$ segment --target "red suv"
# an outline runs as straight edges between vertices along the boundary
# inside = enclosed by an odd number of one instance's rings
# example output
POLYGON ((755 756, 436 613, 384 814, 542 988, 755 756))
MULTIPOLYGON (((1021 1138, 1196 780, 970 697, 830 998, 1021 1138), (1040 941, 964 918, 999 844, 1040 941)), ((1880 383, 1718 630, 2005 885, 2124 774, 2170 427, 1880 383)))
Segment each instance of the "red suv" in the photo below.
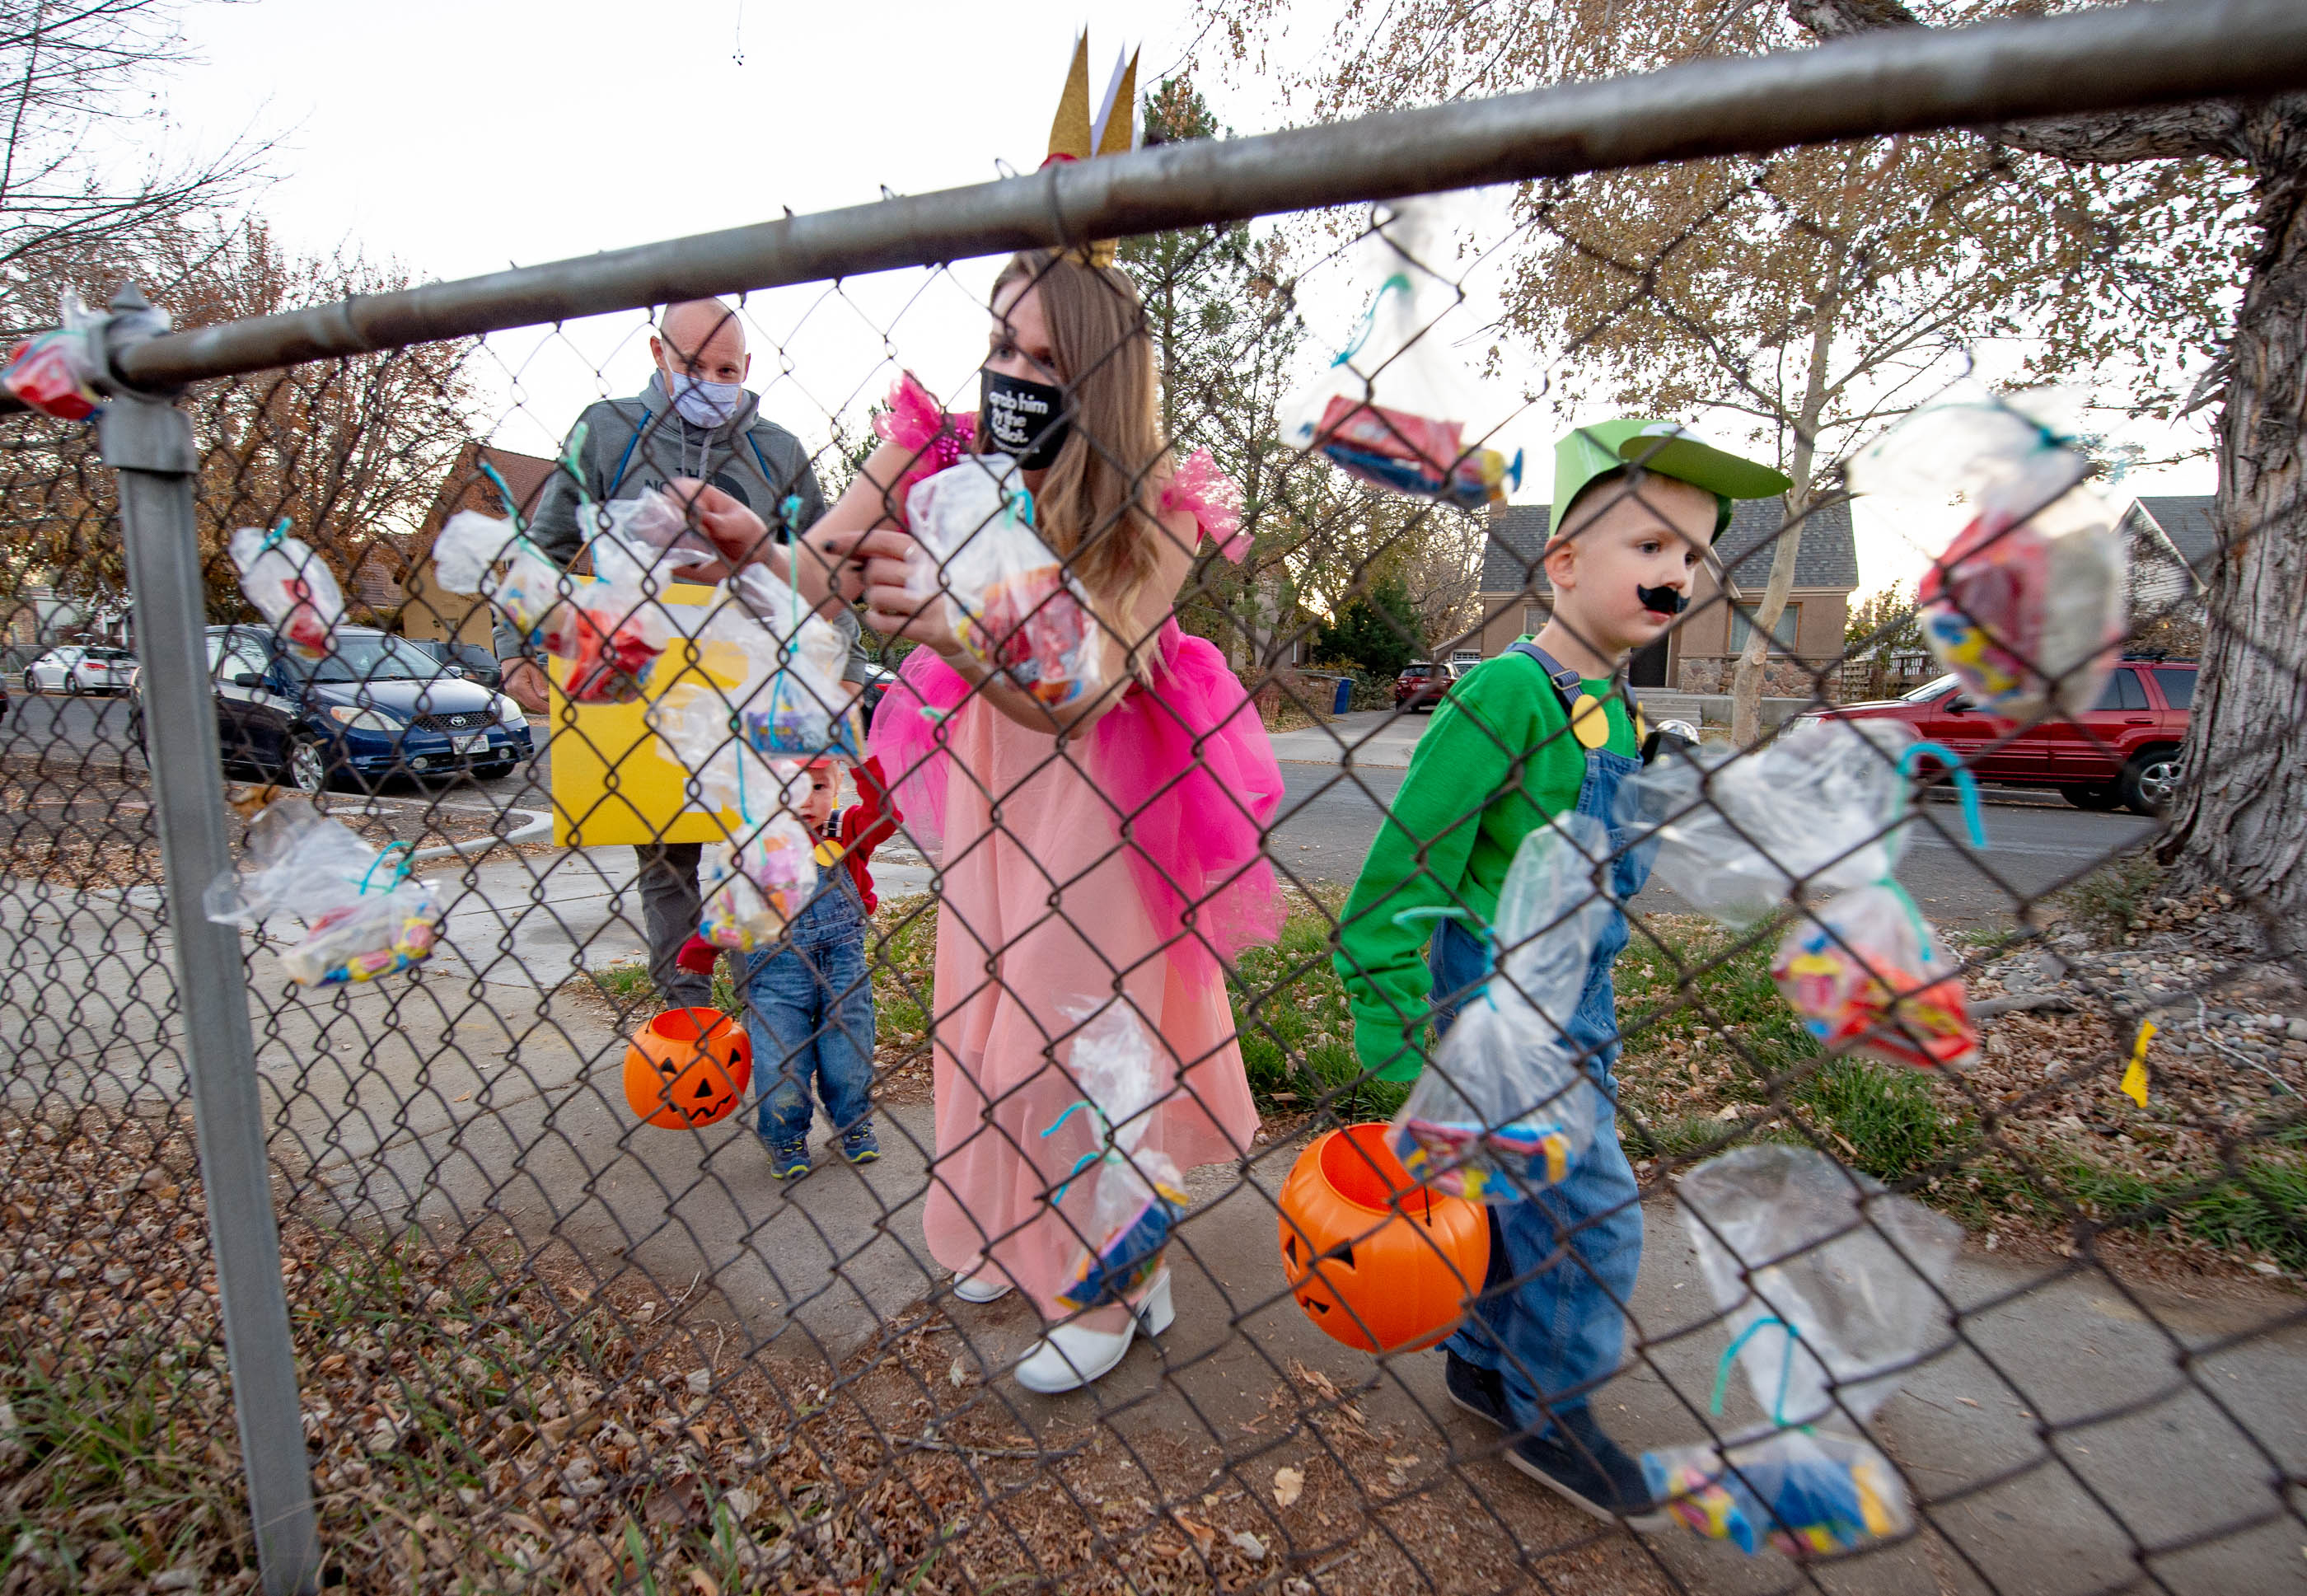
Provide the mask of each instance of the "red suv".
POLYGON ((1454 680, 1456 673, 1452 665, 1421 662, 1410 664, 1399 674, 1394 687, 1394 705, 1397 711, 1431 710, 1442 701, 1454 680))
POLYGON ((1828 713, 1853 719, 1900 719, 1923 738, 1941 742, 1959 754, 1981 783, 2056 788, 2071 804, 2099 811, 2123 806, 2142 815, 2161 814, 2175 791, 2181 746, 2187 730, 2197 672, 2196 661, 2125 658, 2113 673, 2096 706, 2078 720, 2054 718, 2023 727, 1977 710, 1950 674, 1894 700, 1844 706, 1828 713))

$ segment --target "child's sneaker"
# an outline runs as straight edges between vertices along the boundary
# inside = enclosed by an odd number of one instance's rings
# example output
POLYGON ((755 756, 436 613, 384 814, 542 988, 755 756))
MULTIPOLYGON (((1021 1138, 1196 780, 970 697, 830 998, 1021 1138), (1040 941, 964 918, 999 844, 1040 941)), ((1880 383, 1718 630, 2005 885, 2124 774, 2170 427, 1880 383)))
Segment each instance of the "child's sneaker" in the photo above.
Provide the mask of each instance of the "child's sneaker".
POLYGON ((1505 1454, 1506 1462, 1599 1519, 1645 1531, 1666 1528, 1671 1521, 1662 1506, 1652 1500, 1641 1464, 1622 1450, 1582 1404, 1557 1412, 1551 1431, 1544 1437, 1521 1440, 1505 1454))
POLYGON ((874 1131, 870 1121, 861 1121, 844 1133, 839 1144, 842 1155, 851 1165, 862 1165, 878 1161, 881 1154, 874 1131))
POLYGON ((1496 1369, 1485 1369, 1445 1350, 1445 1388, 1450 1400, 1460 1408, 1504 1429, 1514 1428, 1504 1388, 1503 1376, 1496 1369))
POLYGON ((769 1153, 770 1169, 773 1178, 782 1180, 800 1179, 809 1174, 812 1168, 805 1139, 773 1144, 769 1153))

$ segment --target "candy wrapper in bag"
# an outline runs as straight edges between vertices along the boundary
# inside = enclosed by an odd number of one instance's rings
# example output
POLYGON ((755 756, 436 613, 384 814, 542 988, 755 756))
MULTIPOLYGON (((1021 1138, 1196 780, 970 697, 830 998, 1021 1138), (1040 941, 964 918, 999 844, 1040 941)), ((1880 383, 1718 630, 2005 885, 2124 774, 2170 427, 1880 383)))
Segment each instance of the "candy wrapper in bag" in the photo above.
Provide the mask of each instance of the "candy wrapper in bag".
MULTIPOLYGON (((67 291, 61 299, 58 328, 37 332, 14 346, 0 375, 0 385, 28 407, 61 420, 86 420, 94 415, 103 400, 95 384, 106 369, 102 345, 106 317, 88 311, 75 292, 67 291)), ((153 331, 166 331, 169 322, 164 312, 150 311, 143 313, 156 322, 153 331)))
POLYGON ((367 982, 407 969, 429 957, 437 940, 442 910, 430 885, 421 880, 412 880, 329 910, 312 921, 303 940, 280 956, 283 968, 298 985, 322 986, 367 982))
POLYGON ((1083 594, 1033 528, 1032 501, 1010 457, 973 456, 914 485, 907 500, 907 519, 917 545, 908 569, 908 594, 922 604, 945 595, 954 631, 968 653, 1051 708, 1065 707, 1094 691, 1102 683, 1100 638, 1083 594))
POLYGON ((1887 879, 1901 849, 1908 778, 1899 768, 1913 734, 1892 722, 1805 719, 1762 748, 1737 752, 1700 747, 1659 759, 1621 784, 1617 817, 1644 846, 1656 845, 1651 875, 1702 914, 1736 927, 1766 918, 1797 890, 1822 895, 1887 879))
POLYGON ((589 582, 570 579, 511 523, 465 510, 450 519, 436 537, 433 548, 435 579, 445 590, 485 596, 527 642, 570 665, 564 696, 576 702, 630 702, 640 697, 643 676, 663 648, 647 636, 639 592, 620 592, 618 581, 589 582))
POLYGON ((319 814, 303 797, 280 796, 267 804, 249 824, 243 869, 219 877, 204 894, 204 914, 215 922, 253 927, 272 913, 287 910, 307 921, 305 935, 281 954, 283 967, 297 984, 311 987, 364 982, 408 968, 430 956, 443 914, 437 895, 424 880, 395 880, 398 867, 339 822, 319 814))
POLYGON ((255 528, 239 528, 229 539, 228 551, 240 577, 244 595, 271 622, 290 651, 309 662, 322 659, 331 650, 336 626, 341 622, 346 608, 339 585, 325 562, 308 545, 287 535, 290 522, 284 519, 270 532, 255 528))
POLYGON ((1720 1449, 1703 1443, 1645 1453, 1641 1462, 1651 1494, 1671 1515, 1704 1538, 1728 1540, 1751 1557, 1766 1541, 1791 1558, 1847 1549, 1910 1531, 1914 1522, 1906 1490, 1898 1473, 1878 1449, 1857 1437, 1796 1429, 1720 1449))
POLYGON ((1462 293, 1438 270, 1450 254, 1454 219, 1462 203, 1430 196, 1400 202, 1359 245, 1355 271, 1369 290, 1368 310, 1352 339, 1319 378, 1288 399, 1280 414, 1283 438, 1294 448, 1317 450, 1356 479, 1394 492, 1430 497, 1469 510, 1482 510, 1520 485, 1522 461, 1491 448, 1465 448, 1467 424, 1476 402, 1471 382, 1450 350, 1455 334, 1437 325, 1461 304, 1462 293))
POLYGON ((1863 1423, 1893 1394, 1911 1367, 1949 1341, 1950 1310, 1938 1288, 1950 1270, 1962 1234, 1957 1223, 1884 1191, 1880 1183, 1808 1146, 1758 1144, 1733 1149, 1691 1170, 1678 1183, 1677 1196, 1711 1296, 1732 1334, 1731 1346, 1757 1402, 1775 1426, 1810 1424, 1840 1410, 1863 1423))
POLYGON ((2095 705, 2126 635, 2127 555, 2113 505, 2085 482, 2090 464, 2065 435, 2060 416, 2071 404, 2054 390, 1968 395, 1917 411, 1854 459, 1848 470, 1851 487, 1863 493, 1942 501, 1951 489, 1964 493, 1974 516, 1925 572, 1917 592, 1925 640, 1981 710, 2007 719, 2033 720, 2053 713, 2078 717, 2095 705))
POLYGON ((1977 1058, 1977 1035, 1968 1017, 1963 982, 1910 898, 1895 885, 1877 883, 1837 897, 1822 909, 1812 910, 1786 934, 1771 969, 1780 991, 1823 1047, 1916 1068, 1961 1067, 1977 1058))
POLYGON ((1598 1113, 1608 1112, 1588 1077, 1589 1061, 1562 1032, 1579 1003, 1592 948, 1615 907, 1596 880, 1595 866, 1608 855, 1608 833, 1592 817, 1573 814, 1531 831, 1522 843, 1502 889, 1493 932, 1497 965, 1481 994, 1468 999, 1392 1122, 1391 1144, 1413 1180, 1473 1202, 1498 1206, 1519 1200, 1533 1188, 1558 1183, 1593 1138, 1598 1113))
POLYGON ((1085 1242, 1057 1299, 1065 1307, 1085 1309, 1120 1300, 1142 1288, 1156 1273, 1170 1233, 1189 1202, 1175 1163, 1165 1153, 1144 1146, 1165 1089, 1154 1042, 1128 1005, 1115 1001, 1090 1014, 1077 1031, 1067 1067, 1084 1094, 1041 1134, 1051 1137, 1079 1115, 1089 1127, 1093 1144, 1077 1161, 1068 1182, 1091 1181, 1091 1209, 1078 1227, 1085 1242))

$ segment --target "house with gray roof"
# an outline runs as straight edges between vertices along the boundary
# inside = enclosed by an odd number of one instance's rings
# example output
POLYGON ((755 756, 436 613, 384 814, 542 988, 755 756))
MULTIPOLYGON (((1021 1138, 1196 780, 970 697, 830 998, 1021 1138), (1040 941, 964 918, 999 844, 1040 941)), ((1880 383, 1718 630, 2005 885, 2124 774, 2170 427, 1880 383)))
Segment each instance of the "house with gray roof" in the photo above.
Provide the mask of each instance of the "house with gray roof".
MULTIPOLYGON (((1636 656, 1629 670, 1634 684, 1701 692, 1723 691, 1730 662, 1746 643, 1748 614, 1762 594, 1785 519, 1783 498, 1737 502, 1732 521, 1714 547, 1716 569, 1701 568, 1688 609, 1662 640, 1636 656)), ((1771 669, 1797 696, 1810 696, 1815 679, 1806 666, 1824 666, 1840 656, 1850 597, 1859 582, 1849 503, 1839 501, 1816 509, 1805 519, 1790 601, 1775 633, 1784 666, 1771 669)), ((1550 589, 1541 562, 1549 519, 1549 506, 1513 505, 1490 522, 1479 598, 1482 612, 1479 631, 1469 639, 1487 658, 1545 624, 1550 589)))
POLYGON ((2209 495, 2143 497, 2131 501, 2117 528, 2125 537, 2131 560, 2131 601, 2132 615, 2141 618, 2195 614, 2225 543, 2214 516, 2215 500, 2209 495))

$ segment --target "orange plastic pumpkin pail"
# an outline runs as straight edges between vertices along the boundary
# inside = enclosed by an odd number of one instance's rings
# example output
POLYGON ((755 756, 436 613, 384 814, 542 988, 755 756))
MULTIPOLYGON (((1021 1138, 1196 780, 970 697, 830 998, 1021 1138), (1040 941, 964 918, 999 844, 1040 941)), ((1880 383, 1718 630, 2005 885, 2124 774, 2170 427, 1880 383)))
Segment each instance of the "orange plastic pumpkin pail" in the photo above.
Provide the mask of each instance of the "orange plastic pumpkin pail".
POLYGON ((634 1036, 624 1059, 623 1077, 629 1105, 644 1124, 670 1128, 703 1128, 724 1119, 742 1103, 751 1072, 750 1045, 744 1030, 728 1016, 709 1007, 670 1009, 653 1017, 634 1036))
POLYGON ((1294 1299, 1316 1326, 1342 1344, 1371 1352, 1411 1351, 1432 1345, 1452 1332, 1485 1280, 1489 1251, 1488 1217, 1479 1206, 1416 1184, 1386 1144, 1389 1125, 1376 1121, 1334 1129, 1316 1138, 1299 1157, 1279 1193, 1279 1239, 1286 1278, 1294 1299))

